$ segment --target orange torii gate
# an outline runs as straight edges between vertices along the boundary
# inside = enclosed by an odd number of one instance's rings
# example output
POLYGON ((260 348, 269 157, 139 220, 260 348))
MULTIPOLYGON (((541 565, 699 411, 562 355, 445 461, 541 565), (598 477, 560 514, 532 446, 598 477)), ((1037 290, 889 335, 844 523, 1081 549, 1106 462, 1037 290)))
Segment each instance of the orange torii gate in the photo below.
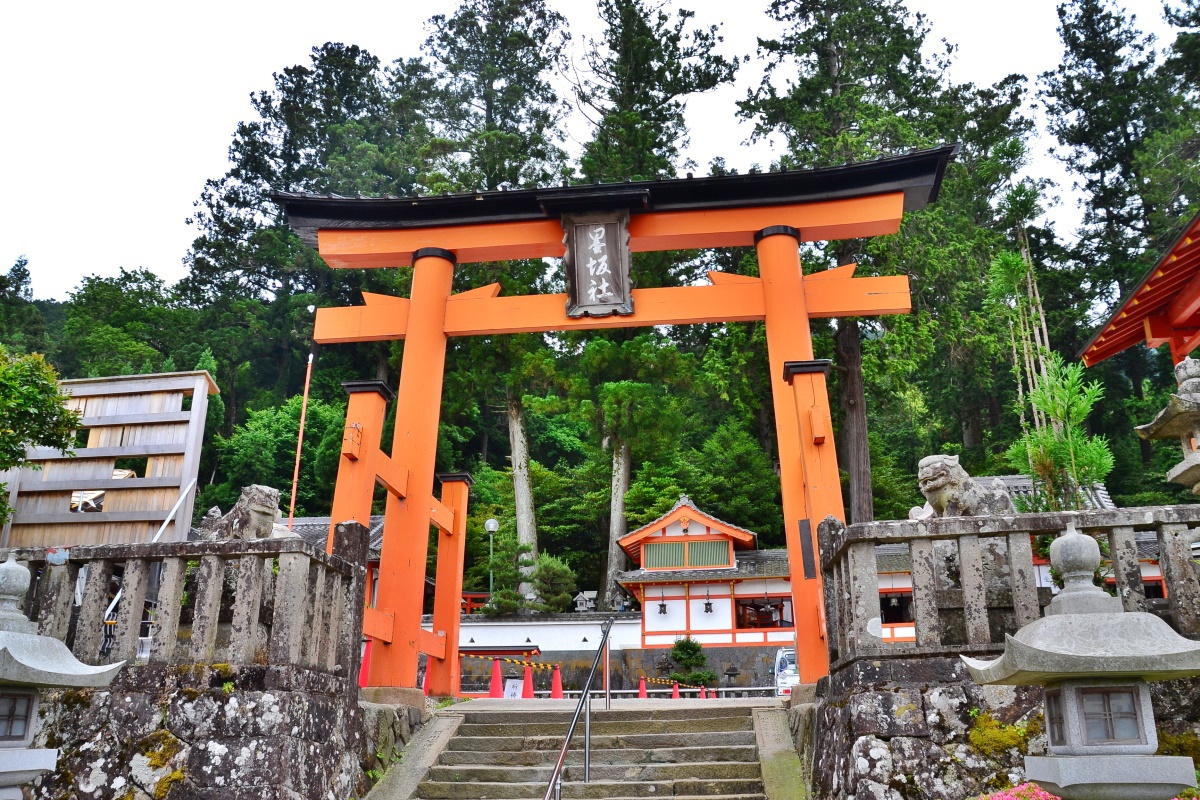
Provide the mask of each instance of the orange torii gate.
POLYGON ((442 476, 441 500, 433 497, 434 467, 447 338, 458 336, 758 320, 765 322, 778 441, 783 504, 801 680, 810 683, 829 671, 815 521, 844 514, 826 385, 829 361, 814 360, 809 319, 905 313, 912 307, 906 276, 853 278, 854 264, 803 276, 798 243, 896 233, 904 213, 935 201, 945 169, 958 146, 946 146, 898 157, 828 169, 409 198, 353 198, 286 193, 276 194, 293 228, 335 268, 414 267, 410 298, 364 293, 364 306, 319 309, 313 338, 320 344, 405 339, 391 458, 378 447, 389 391, 374 381, 352 385, 332 519, 368 521, 374 484, 381 483, 388 493, 376 607, 367 610, 363 631, 375 641, 369 666, 368 685, 416 687, 418 653, 428 654, 429 692, 451 696, 459 690, 458 625, 469 479, 461 474, 442 476), (710 271, 711 285, 647 289, 628 287, 629 252, 753 245, 758 252, 759 278, 710 271), (455 264, 565 256, 569 294, 501 297, 498 283, 452 294, 455 264), (430 525, 439 529, 433 633, 421 629, 421 611, 430 525))

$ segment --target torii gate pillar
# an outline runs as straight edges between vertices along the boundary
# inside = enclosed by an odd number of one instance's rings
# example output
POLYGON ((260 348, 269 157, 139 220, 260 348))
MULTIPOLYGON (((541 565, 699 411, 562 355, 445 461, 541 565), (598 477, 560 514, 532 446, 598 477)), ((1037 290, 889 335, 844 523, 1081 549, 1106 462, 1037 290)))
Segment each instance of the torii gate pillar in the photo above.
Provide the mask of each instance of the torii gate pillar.
POLYGON ((802 683, 813 683, 829 671, 824 622, 820 617, 823 595, 815 527, 809 522, 830 515, 840 518, 844 512, 839 475, 831 430, 832 423, 825 378, 826 364, 813 361, 813 348, 799 252, 799 231, 783 225, 764 229, 755 237, 765 304, 765 324, 778 443, 782 499, 796 635, 797 663, 802 683))

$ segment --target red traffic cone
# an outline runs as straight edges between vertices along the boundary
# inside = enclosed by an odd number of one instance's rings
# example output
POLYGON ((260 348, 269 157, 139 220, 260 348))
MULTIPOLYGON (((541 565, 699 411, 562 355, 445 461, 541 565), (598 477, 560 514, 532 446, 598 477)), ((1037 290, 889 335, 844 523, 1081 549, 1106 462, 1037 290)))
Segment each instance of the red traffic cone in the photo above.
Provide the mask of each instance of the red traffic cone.
POLYGON ((524 674, 522 694, 522 699, 530 699, 534 698, 534 694, 532 670, 530 665, 526 663, 524 670, 524 674))
POLYGON ((503 698, 504 694, 503 689, 503 679, 500 664, 500 660, 497 658, 493 660, 492 671, 490 681, 488 698, 503 698))
POLYGON ((360 688, 368 686, 368 678, 372 644, 372 640, 368 638, 363 647, 363 652, 358 683, 360 688))
POLYGON ((707 695, 705 687, 701 685, 700 689, 699 696, 700 699, 707 699, 707 695))
POLYGON ((646 680, 644 676, 639 677, 638 699, 644 699, 648 697, 647 690, 646 680))
POLYGON ((710 698, 713 699, 719 699, 719 693, 718 691, 715 687, 710 693, 710 698))
POLYGON ((556 664, 553 669, 552 678, 551 695, 551 699, 563 699, 563 693, 562 682, 561 678, 560 667, 556 664))
POLYGON ((680 699, 680 695, 679 686, 678 682, 673 682, 672 695, 671 694, 672 699, 680 699))

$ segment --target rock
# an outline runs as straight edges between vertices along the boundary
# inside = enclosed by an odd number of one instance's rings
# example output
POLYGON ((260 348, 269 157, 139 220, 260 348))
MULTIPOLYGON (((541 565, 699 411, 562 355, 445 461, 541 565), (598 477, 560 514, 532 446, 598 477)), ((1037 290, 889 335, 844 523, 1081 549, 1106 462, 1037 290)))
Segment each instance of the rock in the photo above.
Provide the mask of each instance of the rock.
POLYGON ((909 689, 899 689, 893 692, 867 692, 857 693, 850 698, 851 729, 855 735, 869 734, 885 736, 929 735, 920 692, 909 689))

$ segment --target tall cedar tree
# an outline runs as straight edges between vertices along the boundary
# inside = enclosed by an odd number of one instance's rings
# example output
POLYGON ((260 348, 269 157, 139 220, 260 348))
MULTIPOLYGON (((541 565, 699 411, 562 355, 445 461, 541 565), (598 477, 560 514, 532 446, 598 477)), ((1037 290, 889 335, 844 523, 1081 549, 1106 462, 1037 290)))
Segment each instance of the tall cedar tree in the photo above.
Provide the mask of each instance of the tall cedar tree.
MULTIPOLYGON (((312 321, 306 306, 355 302, 359 290, 397 292, 395 270, 335 272, 291 231, 281 210, 269 197, 273 190, 347 194, 410 194, 417 177, 414 142, 422 140, 423 122, 414 113, 429 85, 418 65, 398 63, 388 76, 375 56, 355 46, 329 43, 313 49, 309 64, 294 65, 273 76, 274 87, 250 95, 258 119, 238 124, 229 152, 231 168, 223 177, 207 181, 190 221, 199 232, 185 260, 190 272, 178 287, 186 301, 202 311, 201 327, 230 334, 222 340, 208 342, 224 372, 218 378, 225 394, 231 421, 241 418, 251 398, 241 398, 243 384, 235 370, 250 361, 259 382, 270 390, 266 403, 279 403, 298 390, 308 346, 301 334, 312 321)), ((377 375, 387 349, 373 344, 377 375)))
MULTIPOLYGON (((557 126, 565 112, 550 81, 563 64, 563 51, 568 38, 565 19, 540 0, 465 0, 451 16, 434 16, 425 49, 434 62, 433 73, 438 90, 432 97, 432 117, 438 121, 436 135, 427 147, 432 169, 425 182, 434 190, 483 191, 541 186, 562 179, 568 172, 557 126)), ((507 423, 512 465, 517 539, 535 561, 538 553, 536 521, 524 394, 544 388, 553 360, 542 336, 533 334, 455 341, 450 357, 459 375, 449 377, 447 385, 477 399, 482 389, 482 414, 489 415, 493 403, 498 400, 507 423)), ((538 291, 546 269, 540 260, 475 265, 455 271, 459 290, 498 281, 506 294, 528 294, 538 291)), ((522 594, 529 592, 527 579, 521 587, 522 594)))
MULTIPOLYGON (((1152 222, 1158 215, 1146 192, 1147 185, 1137 155, 1148 133, 1162 127, 1168 105, 1167 83, 1155 69, 1152 39, 1141 33, 1117 5, 1109 0, 1074 0, 1058 5, 1059 31, 1065 54, 1058 69, 1041 75, 1041 96, 1045 104, 1049 127, 1060 145, 1057 154, 1077 179, 1077 186, 1084 191, 1083 223, 1071 255, 1088 290, 1088 307, 1076 309, 1082 318, 1098 303, 1111 303, 1125 294, 1154 260, 1152 222)), ((1122 370, 1137 400, 1145 400, 1144 385, 1150 367, 1142 351, 1130 349, 1104 366, 1104 371, 1122 370)), ((1150 442, 1139 441, 1140 462, 1147 466, 1151 458, 1150 442)))
MULTIPOLYGON (((930 100, 939 93, 938 71, 921 56, 927 29, 923 16, 910 14, 900 0, 772 0, 768 14, 787 26, 779 38, 758 41, 766 66, 762 85, 740 104, 741 115, 754 121, 757 138, 782 133, 788 149, 779 164, 786 168, 830 166, 871 159, 903 151, 924 143, 923 132, 929 130, 930 100)), ((871 465, 862 364, 862 338, 857 318, 840 318, 835 336, 839 403, 842 412, 840 464, 849 472, 849 511, 852 522, 873 520, 871 465)), ((833 243, 827 255, 836 264, 850 263, 863 245, 851 240, 833 243)))
POLYGON ((1046 106, 1049 128, 1060 144, 1056 154, 1077 177, 1085 195, 1083 225, 1076 255, 1079 261, 1090 263, 1095 299, 1110 302, 1128 290, 1146 269, 1146 251, 1154 210, 1142 194, 1143 181, 1134 157, 1148 132, 1160 126, 1167 96, 1165 82, 1156 74, 1151 40, 1134 28, 1134 21, 1110 0, 1073 0, 1058 6, 1059 32, 1066 52, 1058 69, 1041 75, 1041 96, 1046 106))
MULTIPOLYGON (((681 8, 672 18, 663 4, 638 0, 599 0, 597 7, 605 28, 601 42, 593 41, 586 60, 589 74, 577 89, 583 105, 599 116, 592 138, 584 147, 579 170, 588 181, 650 180, 673 176, 681 147, 686 145, 687 130, 684 118, 687 97, 733 80, 737 64, 713 51, 721 41, 717 27, 693 27, 694 13, 681 8)), ((617 542, 627 531, 625 497, 630 487, 635 436, 647 440, 674 428, 673 400, 667 388, 687 380, 677 351, 660 337, 631 331, 589 335, 581 361, 591 378, 575 383, 576 397, 586 397, 612 458, 608 540, 604 583, 598 596, 601 609, 611 608, 619 590, 614 575, 624 568, 624 554, 617 542), (628 356, 647 359, 643 365, 628 356)), ((640 287, 677 285, 688 279, 689 256, 676 253, 636 254, 631 273, 633 285, 640 287)))

